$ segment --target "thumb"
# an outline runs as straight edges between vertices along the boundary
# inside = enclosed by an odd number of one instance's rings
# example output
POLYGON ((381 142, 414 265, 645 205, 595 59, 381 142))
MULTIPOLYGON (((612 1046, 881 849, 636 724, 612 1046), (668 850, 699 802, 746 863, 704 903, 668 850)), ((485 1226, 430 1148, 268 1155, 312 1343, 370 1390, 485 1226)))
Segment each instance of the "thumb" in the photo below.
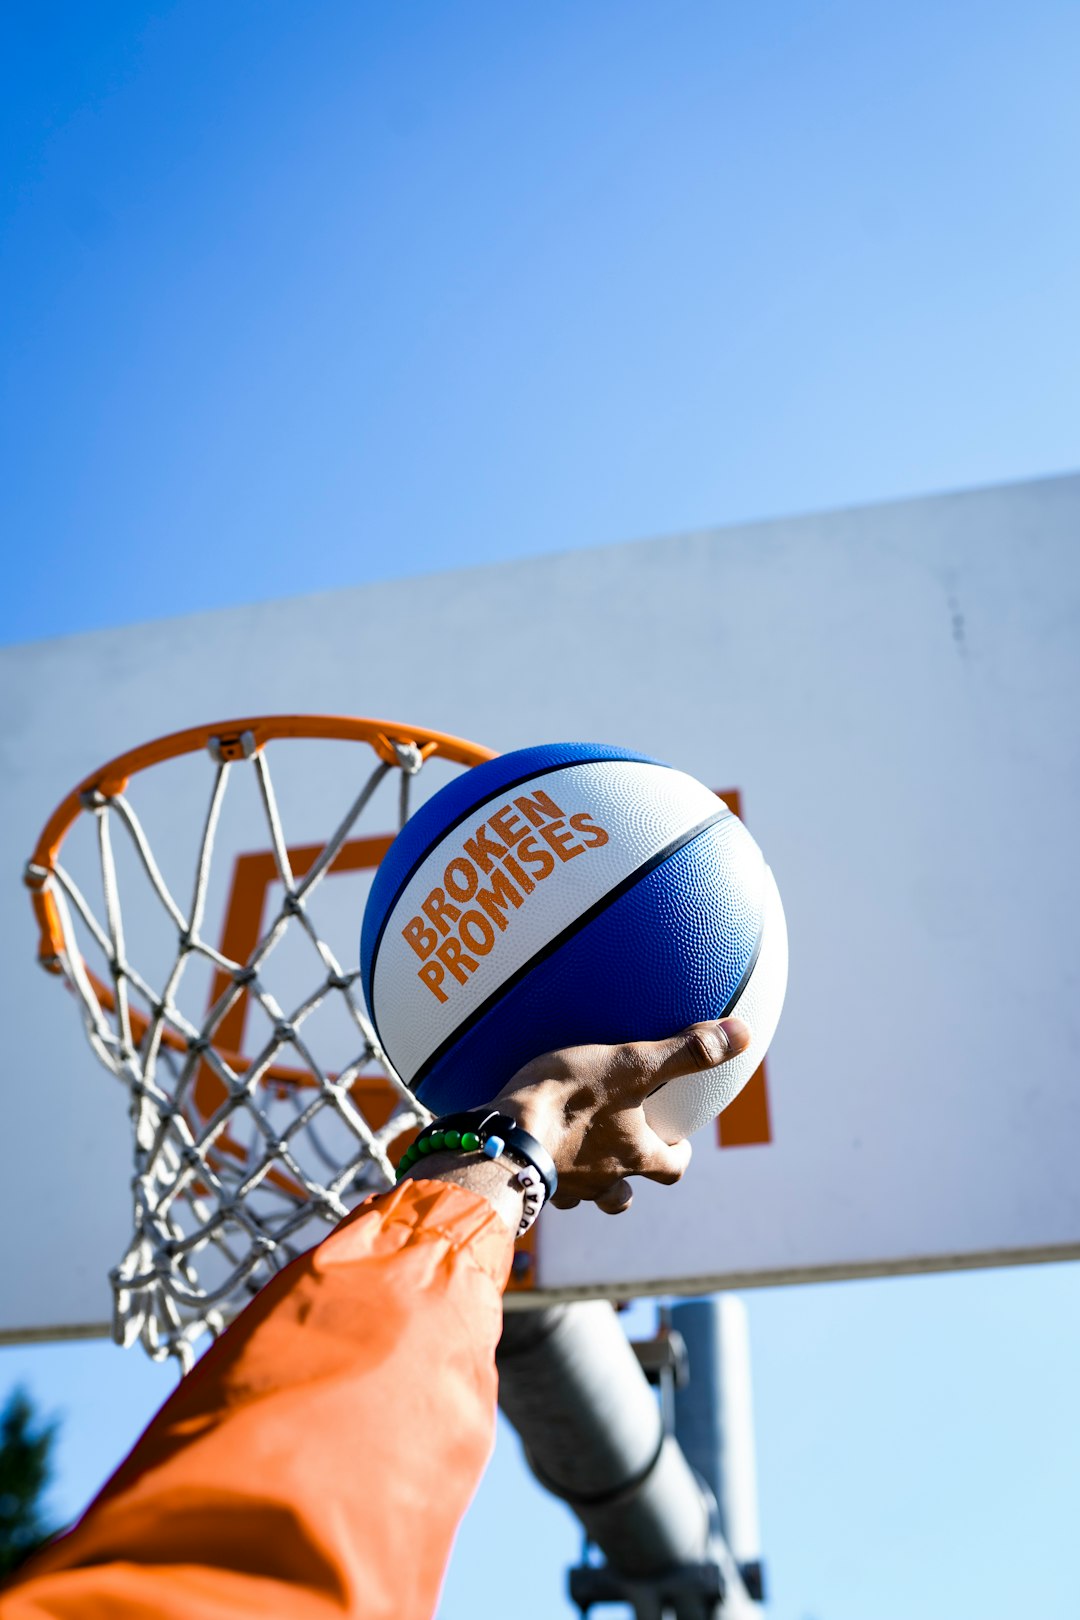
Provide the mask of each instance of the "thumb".
POLYGON ((670 1080, 714 1068, 738 1055, 750 1044, 751 1032, 744 1020, 731 1016, 718 1020, 694 1024, 667 1040, 637 1043, 634 1050, 639 1064, 643 1090, 646 1094, 670 1080))

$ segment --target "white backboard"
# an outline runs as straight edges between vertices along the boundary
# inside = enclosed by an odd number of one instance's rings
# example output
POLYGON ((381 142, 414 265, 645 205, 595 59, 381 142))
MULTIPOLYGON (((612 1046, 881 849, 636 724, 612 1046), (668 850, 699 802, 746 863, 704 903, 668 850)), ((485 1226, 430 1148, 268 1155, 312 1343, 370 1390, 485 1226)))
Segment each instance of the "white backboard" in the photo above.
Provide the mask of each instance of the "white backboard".
MULTIPOLYGON (((792 957, 786 1010, 747 1116, 696 1138, 693 1168, 677 1190, 642 1186, 628 1216, 549 1212, 540 1225, 533 1272, 540 1292, 628 1294, 1048 1258, 1080 1254, 1080 1196, 1075 1169, 1080 1130, 1080 863, 1075 852, 1080 815, 1080 477, 587 551, 285 601, 4 650, 3 793, 9 904, 2 945, 4 1030, 1 1337, 103 1329, 111 1311, 107 1275, 129 1236, 130 1146, 124 1092, 90 1057, 73 1000, 34 963, 36 936, 19 876, 47 814, 76 781, 106 759, 157 734, 228 715, 307 711, 375 715, 455 733, 500 751, 556 738, 613 742, 646 751, 740 797, 743 816, 774 869, 786 907, 792 957)), ((355 947, 362 893, 341 888, 329 905, 345 951, 355 947)), ((296 837, 316 840, 331 830, 300 793, 296 837)))

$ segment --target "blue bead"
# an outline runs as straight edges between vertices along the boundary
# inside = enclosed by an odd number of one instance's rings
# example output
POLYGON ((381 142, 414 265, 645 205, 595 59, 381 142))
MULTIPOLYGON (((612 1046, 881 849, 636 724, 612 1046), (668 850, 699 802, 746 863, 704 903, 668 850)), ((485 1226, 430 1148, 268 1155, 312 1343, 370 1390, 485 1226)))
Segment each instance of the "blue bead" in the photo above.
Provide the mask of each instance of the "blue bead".
POLYGON ((505 1145, 504 1140, 496 1135, 491 1135, 486 1140, 483 1146, 483 1151, 485 1155, 492 1159, 496 1159, 504 1151, 505 1145))

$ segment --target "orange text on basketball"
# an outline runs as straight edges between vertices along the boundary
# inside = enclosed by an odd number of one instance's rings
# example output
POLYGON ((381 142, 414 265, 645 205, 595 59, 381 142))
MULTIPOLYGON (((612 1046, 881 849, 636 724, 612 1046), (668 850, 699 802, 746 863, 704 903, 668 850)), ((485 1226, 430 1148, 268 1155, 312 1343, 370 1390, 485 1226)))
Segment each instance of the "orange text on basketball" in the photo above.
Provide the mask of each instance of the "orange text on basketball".
POLYGON ((441 1003, 446 1003, 455 983, 463 985, 511 924, 513 913, 521 908, 538 885, 575 858, 608 844, 609 834, 584 811, 567 816, 545 791, 537 789, 498 808, 463 841, 461 849, 446 865, 441 886, 434 887, 401 932, 422 963, 417 975, 441 1003))

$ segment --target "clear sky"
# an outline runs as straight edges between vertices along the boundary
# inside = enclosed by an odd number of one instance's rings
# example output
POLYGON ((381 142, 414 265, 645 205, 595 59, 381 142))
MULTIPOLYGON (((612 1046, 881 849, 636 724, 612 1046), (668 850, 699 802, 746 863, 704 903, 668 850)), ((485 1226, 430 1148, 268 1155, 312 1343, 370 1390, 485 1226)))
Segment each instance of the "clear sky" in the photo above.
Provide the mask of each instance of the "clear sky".
MULTIPOLYGON (((7 643, 433 569, 1076 469, 1080 416, 1079 10, 1074 3, 735 3, 556 0, 531 8, 461 0, 396 7, 328 0, 30 5, 23 0, 1 14, 0 523, 5 569, 0 638, 7 643)), ((1080 1271, 1057 1267, 750 1294, 763 1533, 777 1620, 1075 1616, 1080 1271)), ((529 1486, 507 1437, 464 1529, 440 1615, 567 1614, 561 1568, 578 1550, 571 1520, 529 1486), (476 1567, 496 1539, 522 1548, 529 1596, 477 1592, 476 1567)), ((170 1386, 169 1372, 102 1345, 0 1350, 0 1391, 22 1376, 47 1407, 67 1413, 55 1503, 67 1515, 84 1503, 170 1386)))

